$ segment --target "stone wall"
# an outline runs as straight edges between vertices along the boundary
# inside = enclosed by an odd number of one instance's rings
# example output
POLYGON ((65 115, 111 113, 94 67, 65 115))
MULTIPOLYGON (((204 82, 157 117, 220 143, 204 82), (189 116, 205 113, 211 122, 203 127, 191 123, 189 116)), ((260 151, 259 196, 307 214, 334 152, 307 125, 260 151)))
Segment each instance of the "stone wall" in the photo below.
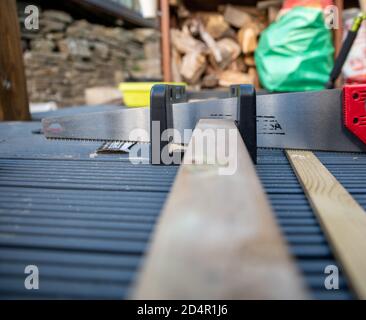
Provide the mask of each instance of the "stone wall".
POLYGON ((24 6, 18 6, 22 35, 22 40, 24 51, 24 57, 28 89, 31 102, 41 102, 54 101, 60 106, 84 104, 84 92, 86 88, 98 86, 115 86, 121 81, 131 78, 152 78, 157 79, 161 78, 160 43, 160 35, 158 31, 153 29, 137 29, 127 30, 121 27, 108 27, 100 25, 92 24, 85 20, 75 20, 66 12, 51 10, 41 11, 39 30, 26 30, 24 23, 25 19, 24 6))

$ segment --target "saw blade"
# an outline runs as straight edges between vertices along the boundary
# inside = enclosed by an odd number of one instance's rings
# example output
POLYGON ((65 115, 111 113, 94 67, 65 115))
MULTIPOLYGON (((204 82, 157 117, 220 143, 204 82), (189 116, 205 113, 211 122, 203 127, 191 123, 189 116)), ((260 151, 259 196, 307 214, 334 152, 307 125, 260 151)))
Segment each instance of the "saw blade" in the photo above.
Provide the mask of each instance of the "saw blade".
POLYGON ((366 146, 351 133, 343 124, 343 111, 342 90, 336 89, 322 91, 269 95, 257 97, 257 104, 259 108, 257 110, 257 139, 258 147, 268 147, 285 149, 300 149, 330 151, 357 152, 362 152, 366 151, 366 146))
MULTIPOLYGON (((342 90, 335 90, 262 95, 257 95, 257 147, 319 150, 330 151, 359 152, 366 151, 366 146, 359 141, 342 125, 342 90)), ((43 129, 47 138, 112 141, 126 141, 149 142, 150 117, 148 108, 139 108, 87 114, 76 116, 43 119, 43 129), (146 134, 136 134, 140 131, 146 134)), ((237 98, 228 98, 224 99, 206 100, 192 102, 173 104, 173 126, 179 133, 179 137, 174 136, 174 143, 189 143, 192 131, 200 119, 209 118, 220 118, 237 120, 237 98)))
POLYGON ((149 133, 150 112, 148 108, 136 108, 134 109, 124 109, 113 111, 100 112, 61 117, 48 118, 42 119, 43 132, 47 138, 59 139, 112 141, 149 142, 149 136, 143 135, 137 137, 133 136, 134 129, 141 129, 149 133))

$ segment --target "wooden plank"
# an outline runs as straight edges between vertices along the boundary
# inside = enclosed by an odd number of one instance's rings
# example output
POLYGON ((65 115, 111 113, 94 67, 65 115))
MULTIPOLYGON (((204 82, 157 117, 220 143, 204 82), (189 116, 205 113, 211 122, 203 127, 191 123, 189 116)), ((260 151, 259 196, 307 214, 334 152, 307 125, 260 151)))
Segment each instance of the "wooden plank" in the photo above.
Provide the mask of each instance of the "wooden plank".
POLYGON ((360 299, 366 299, 366 213, 362 208, 318 159, 312 152, 306 151, 286 151, 287 156, 300 182, 317 217, 320 222, 334 252, 342 265, 355 292, 360 299))
POLYGON ((132 298, 141 299, 276 299, 282 298, 301 299, 308 297, 302 281, 289 254, 288 249, 276 224, 273 213, 257 176, 249 155, 235 125, 231 120, 201 120, 195 130, 185 155, 184 162, 180 167, 173 187, 154 233, 150 249, 132 294, 132 298), (230 155, 224 164, 198 164, 201 159, 206 159, 210 156, 205 147, 199 148, 198 138, 202 129, 215 131, 214 138, 207 139, 206 144, 213 145, 217 129, 226 132, 225 146, 215 151, 214 158, 221 156, 226 150, 230 155), (236 162, 237 166, 232 175, 221 175, 219 170, 236 162), (229 132, 236 135, 238 139, 228 139, 229 132))
POLYGON ((23 58, 20 39, 20 30, 18 22, 16 6, 15 0, 2 0, 0 3, 0 112, 1 120, 29 120, 30 118, 25 76, 24 71, 23 58))

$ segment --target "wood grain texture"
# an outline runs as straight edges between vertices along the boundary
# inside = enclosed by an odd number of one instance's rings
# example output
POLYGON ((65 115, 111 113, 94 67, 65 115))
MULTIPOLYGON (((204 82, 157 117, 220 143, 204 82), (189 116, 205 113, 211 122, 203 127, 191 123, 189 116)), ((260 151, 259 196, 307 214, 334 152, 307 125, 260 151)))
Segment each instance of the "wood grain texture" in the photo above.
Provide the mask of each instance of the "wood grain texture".
POLYGON ((0 3, 0 120, 29 120, 30 118, 26 85, 23 62, 23 58, 20 39, 20 31, 19 27, 15 0, 1 0, 0 3))
POLYGON ((306 151, 286 151, 287 156, 300 182, 317 217, 320 222, 334 252, 341 264, 355 292, 360 299, 366 299, 366 213, 362 208, 318 159, 312 152, 306 151))
POLYGON ((172 77, 171 70, 171 52, 170 29, 170 15, 169 0, 160 0, 161 21, 160 23, 162 42, 162 57, 163 77, 165 82, 171 82, 172 77))
MULTIPOLYGON (((228 120, 201 120, 194 131, 191 141, 185 154, 185 161, 180 167, 174 184, 156 227, 149 252, 130 298, 136 299, 307 299, 307 293, 277 225, 265 194, 257 176, 249 155, 234 123, 228 120), (226 149, 233 151, 225 164, 198 164, 200 159, 208 159, 206 148, 198 149, 197 140, 199 130, 218 129, 234 132, 238 139, 224 139, 226 149), (237 168, 232 175, 219 175, 219 169, 237 161, 237 168)), ((218 148, 215 157, 225 152, 224 148, 218 148)), ((212 139, 208 139, 206 143, 212 143, 212 139)))
POLYGON ((334 34, 334 41, 335 53, 334 51, 335 58, 337 58, 340 52, 342 46, 343 40, 343 20, 344 0, 335 0, 335 5, 338 9, 338 28, 337 28, 333 30, 334 34))
MULTIPOLYGON (((343 23, 344 1, 345 0, 335 0, 334 4, 338 9, 338 28, 337 28, 333 30, 334 44, 334 58, 335 60, 338 56, 341 50, 343 42, 343 36, 344 30, 343 23)), ((335 83, 335 87, 338 88, 342 88, 344 81, 343 75, 341 74, 338 78, 335 83)))

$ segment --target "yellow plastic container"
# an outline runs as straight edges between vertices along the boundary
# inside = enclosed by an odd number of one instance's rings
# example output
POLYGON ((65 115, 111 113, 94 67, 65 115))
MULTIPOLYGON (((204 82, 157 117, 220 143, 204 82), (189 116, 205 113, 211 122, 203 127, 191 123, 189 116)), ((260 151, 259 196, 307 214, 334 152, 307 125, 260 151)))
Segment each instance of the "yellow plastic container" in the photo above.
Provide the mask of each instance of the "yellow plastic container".
POLYGON ((124 82, 119 84, 119 90, 123 93, 124 104, 129 107, 145 107, 150 105, 150 92, 153 85, 158 84, 184 85, 187 85, 184 83, 176 83, 154 82, 124 82))

